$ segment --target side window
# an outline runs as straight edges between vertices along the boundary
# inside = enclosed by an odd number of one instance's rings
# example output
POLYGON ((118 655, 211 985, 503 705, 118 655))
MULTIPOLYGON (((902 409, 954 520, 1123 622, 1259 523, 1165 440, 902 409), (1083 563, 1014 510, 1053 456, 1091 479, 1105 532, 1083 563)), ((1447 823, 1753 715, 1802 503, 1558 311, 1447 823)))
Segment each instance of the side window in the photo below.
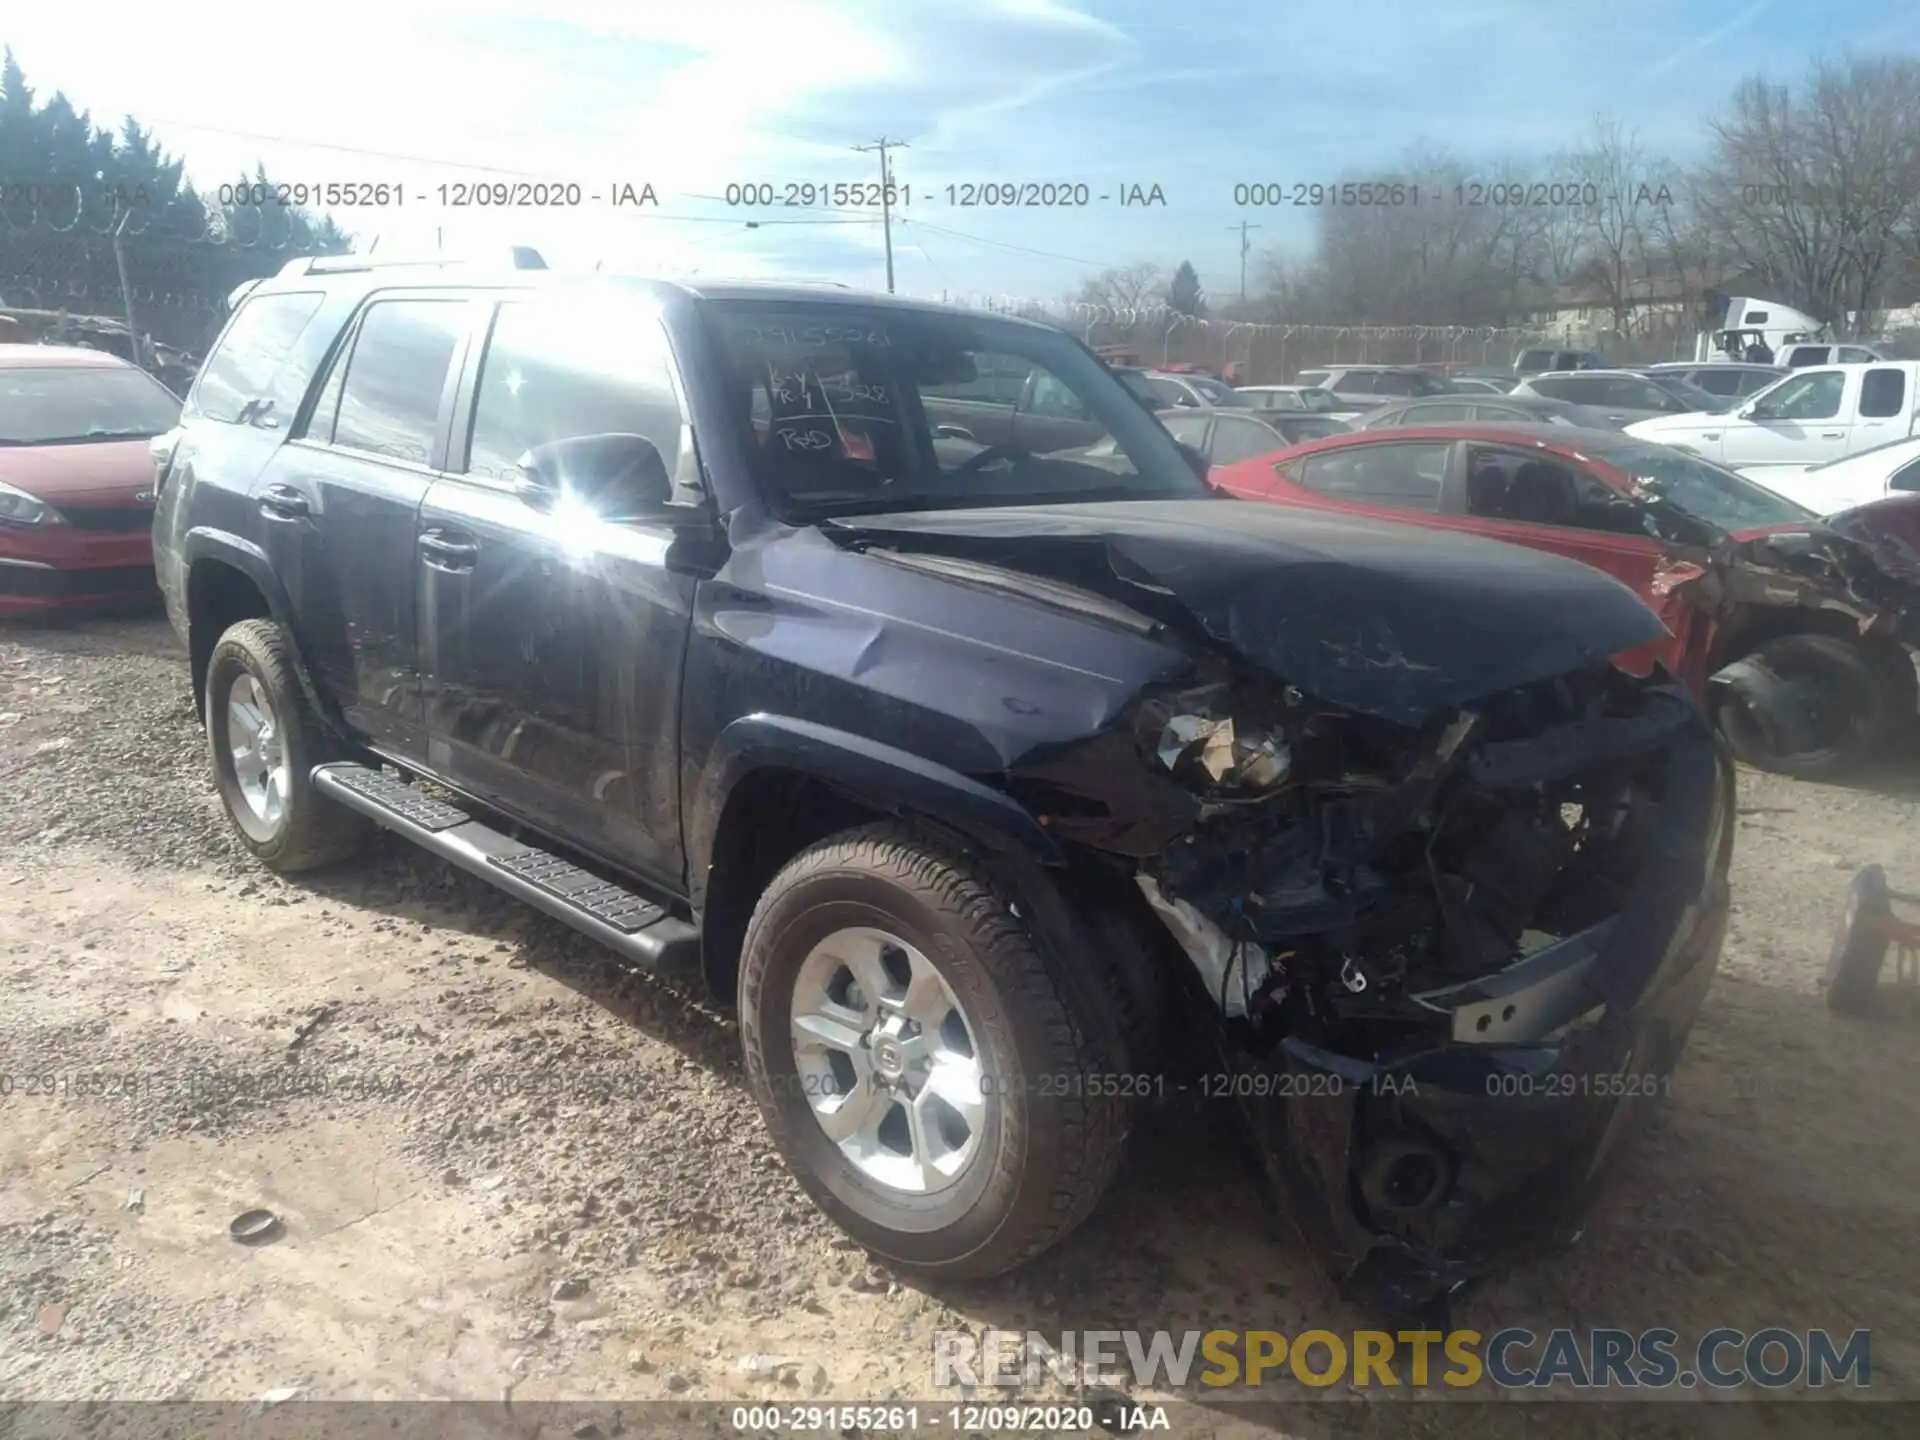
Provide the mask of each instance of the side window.
MULTIPOLYGON (((682 414, 673 386, 670 353, 664 332, 652 317, 637 316, 632 323, 593 323, 564 302, 508 301, 498 308, 481 366, 465 469, 470 475, 491 480, 510 480, 526 450, 558 440, 602 434, 639 434, 653 442, 670 474, 675 473, 682 445, 682 414)), ((758 415, 771 420, 771 408, 763 394, 755 393, 758 415)))
POLYGON ((1464 403, 1420 403, 1409 407, 1402 413, 1401 420, 1403 424, 1414 425, 1464 422, 1470 418, 1472 407, 1464 403))
POLYGON ((1215 464, 1226 465, 1287 448, 1289 441, 1257 421, 1224 415, 1217 418, 1211 458, 1215 464))
POLYGON ((1529 384, 1534 393, 1552 398, 1578 403, 1593 403, 1596 381, 1583 377, 1561 376, 1535 377, 1529 384))
POLYGON ((1303 370, 1296 375, 1294 383, 1303 387, 1309 387, 1322 386, 1327 382, 1330 372, 1325 370, 1303 370))
POLYGON ((1838 356, 1838 363, 1870 363, 1881 358, 1870 351, 1857 347, 1841 347, 1838 356))
POLYGON ((1838 415, 1845 392, 1845 374, 1838 371, 1816 371, 1798 377, 1781 385, 1757 405, 1754 414, 1755 419, 1797 421, 1827 419, 1838 415))
POLYGON ((1859 414, 1865 418, 1884 418, 1904 414, 1906 407, 1905 372, 1896 368, 1876 368, 1866 372, 1863 379, 1859 414))
POLYGON ((1379 389, 1379 376, 1376 372, 1360 371, 1348 373, 1336 380, 1333 388, 1349 393, 1370 394, 1381 393, 1379 389))
POLYGON ((464 298, 376 301, 366 309, 348 358, 331 439, 334 444, 420 465, 430 464, 446 378, 470 312, 464 298))
POLYGON ((1152 377, 1148 382, 1157 401, 1163 406, 1178 406, 1190 403, 1183 388, 1174 382, 1152 377))
POLYGON ((1333 498, 1437 513, 1451 446, 1445 442, 1354 445, 1306 457, 1300 469, 1299 484, 1333 498))
POLYGON ((1207 415, 1177 415, 1166 417, 1164 424, 1175 440, 1204 450, 1209 420, 1207 415))
POLYGON ((1745 376, 1743 372, 1719 370, 1702 370, 1682 376, 1710 393, 1725 396, 1733 396, 1741 393, 1739 388, 1745 376))
POLYGON ((1518 407, 1487 404, 1479 404, 1472 407, 1472 419, 1480 421, 1511 422, 1528 422, 1540 418, 1518 407))
POLYGON ((1042 371, 1035 373, 1027 405, 1028 412, 1038 416, 1077 420, 1086 419, 1086 410, 1076 394, 1062 381, 1050 372, 1042 371))
POLYGON ((1790 365, 1795 368, 1829 363, 1830 347, 1822 346, 1798 346, 1791 353, 1790 365))
POLYGON ((200 416, 224 423, 239 423, 271 414, 284 426, 289 424, 310 379, 312 371, 288 362, 301 335, 322 304, 324 296, 316 291, 255 296, 244 301, 214 353, 209 357, 192 392, 191 409, 200 416))
POLYGON ((1473 515, 1519 523, 1600 530, 1618 533, 1643 533, 1639 509, 1598 480, 1563 463, 1524 452, 1477 446, 1468 449, 1466 509, 1473 515))
POLYGON ((1747 325, 1763 326, 1768 322, 1769 312, 1762 310, 1747 311, 1742 322, 1747 325))
POLYGON ((1604 381, 1603 403, 1621 409, 1651 410, 1666 413, 1680 413, 1688 409, 1684 404, 1655 385, 1625 377, 1611 377, 1604 381))
POLYGON ((1889 479, 1888 488, 1890 492, 1920 492, 1920 460, 1916 460, 1896 471, 1889 479))

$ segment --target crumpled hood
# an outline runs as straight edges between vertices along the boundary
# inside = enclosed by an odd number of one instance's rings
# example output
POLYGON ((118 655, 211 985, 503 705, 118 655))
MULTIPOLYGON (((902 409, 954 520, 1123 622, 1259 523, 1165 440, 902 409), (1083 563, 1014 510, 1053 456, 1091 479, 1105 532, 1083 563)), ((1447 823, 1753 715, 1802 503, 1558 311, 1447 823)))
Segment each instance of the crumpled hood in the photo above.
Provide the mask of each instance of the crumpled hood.
POLYGON ((899 513, 833 522, 829 531, 904 550, 944 553, 1094 588, 1145 610, 1165 611, 1168 599, 1246 659, 1326 703, 1415 726, 1436 713, 1519 685, 1584 668, 1667 636, 1663 624, 1628 587, 1577 561, 1455 532, 1386 524, 1295 508, 1221 499, 1193 499, 899 513))

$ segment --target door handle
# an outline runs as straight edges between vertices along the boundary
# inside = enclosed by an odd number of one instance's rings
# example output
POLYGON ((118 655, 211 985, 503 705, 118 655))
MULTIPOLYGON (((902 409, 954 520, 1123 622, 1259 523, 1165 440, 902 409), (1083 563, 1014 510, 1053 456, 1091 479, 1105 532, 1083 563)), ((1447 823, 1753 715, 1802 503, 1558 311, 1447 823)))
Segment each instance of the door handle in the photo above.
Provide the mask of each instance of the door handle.
POLYGON ((292 487, 276 484, 265 487, 258 500, 258 506, 261 513, 269 519, 294 520, 309 516, 310 504, 306 497, 292 487))
POLYGON ((1820 438, 1842 438, 1845 432, 1820 432, 1820 438))
POLYGON ((430 568, 454 574, 471 572, 479 549, 477 544, 467 541, 447 539, 443 534, 430 532, 419 536, 418 545, 425 564, 430 568))

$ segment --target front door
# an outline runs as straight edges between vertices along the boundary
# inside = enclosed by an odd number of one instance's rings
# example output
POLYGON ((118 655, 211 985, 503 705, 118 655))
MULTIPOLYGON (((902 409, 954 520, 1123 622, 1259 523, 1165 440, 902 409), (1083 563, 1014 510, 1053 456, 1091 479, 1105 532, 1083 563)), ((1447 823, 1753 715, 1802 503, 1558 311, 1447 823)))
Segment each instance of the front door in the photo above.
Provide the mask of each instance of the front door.
POLYGON ((416 514, 444 452, 444 429, 473 305, 458 294, 377 292, 360 312, 304 424, 259 474, 253 492, 271 565, 293 599, 301 646, 321 688, 338 698, 347 723, 393 757, 418 759, 424 748, 413 581, 416 514))
POLYGON ((428 676, 429 769, 548 833, 564 835, 623 867, 676 887, 682 882, 677 748, 681 666, 688 631, 693 580, 670 565, 674 530, 608 510, 536 509, 513 491, 518 459, 533 446, 582 435, 637 432, 653 440, 671 470, 689 445, 665 330, 648 309, 584 311, 577 301, 526 296, 504 299, 491 319, 477 371, 462 386, 461 410, 472 422, 457 428, 448 474, 431 487, 420 510, 417 561, 422 656, 428 676))
POLYGON ((1852 395, 1858 384, 1842 369, 1815 369, 1800 373, 1776 386, 1748 408, 1744 417, 1731 418, 1725 428, 1718 460, 1735 470, 1776 466, 1804 467, 1840 458, 1848 453, 1852 395))

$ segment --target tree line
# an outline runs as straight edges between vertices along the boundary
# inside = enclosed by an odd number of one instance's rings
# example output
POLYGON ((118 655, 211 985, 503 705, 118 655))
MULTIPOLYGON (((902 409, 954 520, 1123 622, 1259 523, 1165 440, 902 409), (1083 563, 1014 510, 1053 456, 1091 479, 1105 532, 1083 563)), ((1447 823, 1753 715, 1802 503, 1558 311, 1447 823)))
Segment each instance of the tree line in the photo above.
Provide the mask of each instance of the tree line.
MULTIPOLYGON (((1583 138, 1560 153, 1522 165, 1416 147, 1390 167, 1342 175, 1312 207, 1312 242, 1266 253, 1245 299, 1211 307, 1221 318, 1291 324, 1517 326, 1553 306, 1555 291, 1571 285, 1590 298, 1597 320, 1624 334, 1647 303, 1681 297, 1701 317, 1712 292, 1757 294, 1814 315, 1839 336, 1872 330, 1885 305, 1913 303, 1920 280, 1920 58, 1846 57, 1814 61, 1794 84, 1750 77, 1707 119, 1697 160, 1684 165, 1648 146, 1637 129, 1613 116, 1597 117, 1583 138)), ((1143 261, 1090 278, 1069 300, 1123 312, 1156 308, 1192 316, 1209 313, 1190 263, 1172 274, 1143 261)))
MULTIPOLYGON (((219 193, 200 193, 185 177, 185 161, 162 150, 148 129, 129 116, 117 131, 101 127, 59 92, 40 100, 10 47, 0 57, 0 301, 8 306, 123 317, 130 297, 138 328, 159 340, 195 351, 206 344, 223 318, 219 303, 241 282, 274 273, 291 255, 345 252, 350 238, 328 217, 274 204, 220 203, 219 193), (130 296, 122 295, 120 261, 124 259, 130 296)), ((252 183, 256 195, 274 194, 263 168, 253 174, 232 179, 252 183)))

